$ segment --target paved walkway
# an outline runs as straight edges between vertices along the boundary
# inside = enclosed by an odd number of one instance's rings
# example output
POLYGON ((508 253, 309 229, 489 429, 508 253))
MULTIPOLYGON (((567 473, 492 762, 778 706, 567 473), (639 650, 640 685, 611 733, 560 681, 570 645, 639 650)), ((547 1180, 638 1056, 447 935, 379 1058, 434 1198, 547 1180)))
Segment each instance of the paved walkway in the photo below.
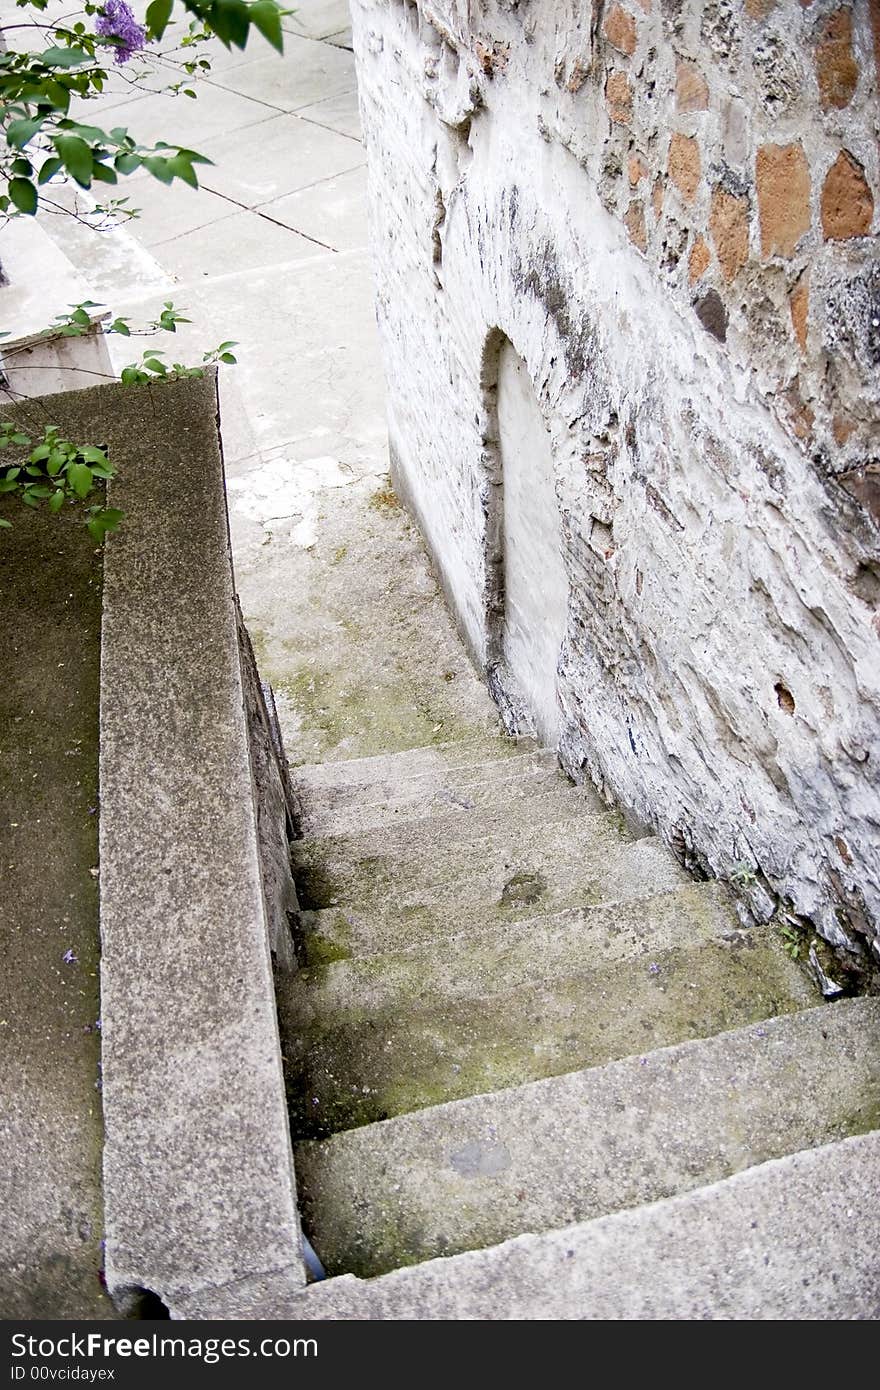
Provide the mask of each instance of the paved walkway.
MULTIPOLYGON (((93 296, 142 321, 166 298, 186 309, 194 324, 159 345, 197 362, 201 351, 225 339, 238 340, 239 365, 222 372, 221 403, 237 579, 261 668, 274 685, 291 760, 358 756, 455 738, 494 720, 494 712, 461 649, 418 539, 389 489, 383 390, 366 228, 365 168, 346 0, 305 0, 288 21, 283 59, 259 39, 243 53, 217 50, 209 79, 200 82, 198 101, 139 93, 122 84, 89 111, 92 120, 103 110, 142 138, 177 138, 213 158, 198 193, 178 184, 169 189, 143 175, 123 188, 143 211, 124 233, 97 236, 67 219, 53 218, 51 229, 92 285, 93 296)), ((132 341, 110 338, 118 365, 133 359, 132 341)))

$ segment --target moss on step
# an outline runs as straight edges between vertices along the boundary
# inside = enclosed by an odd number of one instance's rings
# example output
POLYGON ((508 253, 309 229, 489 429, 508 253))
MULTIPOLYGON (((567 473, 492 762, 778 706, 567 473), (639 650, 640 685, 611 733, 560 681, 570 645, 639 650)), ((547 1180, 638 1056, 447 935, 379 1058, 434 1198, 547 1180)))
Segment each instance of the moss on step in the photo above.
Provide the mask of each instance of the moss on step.
POLYGON ((745 940, 712 942, 690 950, 673 948, 525 989, 477 998, 432 999, 431 975, 411 1007, 371 1010, 351 1003, 329 1015, 320 994, 321 970, 311 978, 316 990, 310 1004, 307 984, 287 1000, 287 1033, 293 1131, 296 1137, 319 1137, 401 1113, 574 1070, 692 1038, 702 1037, 811 1005, 820 998, 769 932, 757 931, 745 940))

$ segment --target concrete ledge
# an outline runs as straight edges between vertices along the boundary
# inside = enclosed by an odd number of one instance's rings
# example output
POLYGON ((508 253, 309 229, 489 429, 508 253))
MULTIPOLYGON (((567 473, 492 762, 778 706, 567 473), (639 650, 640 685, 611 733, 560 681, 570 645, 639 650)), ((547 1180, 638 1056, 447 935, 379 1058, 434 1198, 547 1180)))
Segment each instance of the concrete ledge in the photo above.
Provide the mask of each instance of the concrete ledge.
POLYGON ((255 1281, 279 1297, 305 1285, 281 1063, 226 515, 215 379, 209 377, 144 388, 101 387, 44 400, 40 409, 77 440, 103 443, 119 471, 111 501, 125 511, 125 522, 107 545, 102 635, 100 877, 105 1148, 106 1277, 112 1295, 124 1308, 148 1288, 179 1316, 197 1292, 210 1307, 210 1289, 255 1281))
POLYGON ((100 331, 101 322, 109 316, 102 305, 91 311, 92 329, 82 337, 44 336, 44 331, 58 315, 68 312, 73 305, 91 299, 91 290, 74 266, 34 218, 13 218, 4 225, 0 242, 3 271, 9 282, 0 288, 0 328, 9 335, 0 342, 0 396, 8 401, 91 387, 115 376, 104 335, 100 331))

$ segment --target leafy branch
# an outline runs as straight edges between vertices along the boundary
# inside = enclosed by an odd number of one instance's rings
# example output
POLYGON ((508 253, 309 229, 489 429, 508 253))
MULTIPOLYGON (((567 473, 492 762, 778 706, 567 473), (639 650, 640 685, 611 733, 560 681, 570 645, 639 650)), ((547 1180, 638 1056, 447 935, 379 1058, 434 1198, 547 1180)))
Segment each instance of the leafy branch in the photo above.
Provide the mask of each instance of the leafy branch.
MULTIPOLYGON (((47 424, 38 443, 11 422, 0 423, 0 448, 11 447, 28 451, 21 462, 0 466, 0 494, 16 493, 23 504, 36 510, 44 501, 51 512, 56 513, 67 503, 84 503, 116 473, 104 449, 90 445, 77 445, 61 437, 57 426, 47 424)), ((92 538, 100 545, 107 533, 115 529, 124 516, 122 512, 97 500, 85 509, 85 522, 92 538)), ((0 528, 10 529, 12 523, 4 517, 0 517, 0 528)))
MULTIPOLYGON (((162 39, 171 21, 175 0, 151 0, 143 27, 137 23, 125 0, 106 0, 99 5, 86 0, 82 13, 94 22, 93 29, 82 19, 69 26, 61 23, 33 25, 37 34, 52 41, 39 51, 0 51, 0 213, 34 215, 44 200, 43 189, 55 180, 69 178, 81 188, 90 189, 95 183, 111 185, 142 168, 165 185, 179 180, 197 189, 198 167, 212 161, 184 145, 161 141, 151 145, 138 142, 124 126, 108 129, 77 120, 70 114, 74 101, 99 98, 108 80, 107 59, 112 55, 117 67, 140 55, 149 45, 162 39)), ((288 13, 273 0, 178 0, 182 8, 194 17, 180 47, 192 48, 214 35, 227 47, 245 48, 251 30, 256 28, 279 53, 283 51, 282 17, 288 13)), ((211 67, 207 58, 184 59, 174 63, 188 78, 211 67)), ((20 7, 44 12, 49 0, 18 0, 20 7)), ((184 81, 173 84, 171 90, 197 95, 184 81)))

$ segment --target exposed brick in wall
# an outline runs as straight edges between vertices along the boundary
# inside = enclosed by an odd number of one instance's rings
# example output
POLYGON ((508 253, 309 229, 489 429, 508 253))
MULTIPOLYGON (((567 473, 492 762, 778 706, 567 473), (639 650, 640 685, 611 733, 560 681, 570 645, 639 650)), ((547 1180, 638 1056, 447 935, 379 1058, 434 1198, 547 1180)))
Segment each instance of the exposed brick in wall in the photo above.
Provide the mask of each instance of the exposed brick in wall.
POLYGON ((563 758, 706 870, 729 878, 744 861, 756 870, 748 910, 764 917, 780 905, 810 918, 839 947, 880 938, 880 788, 880 442, 880 155, 877 137, 880 0, 468 0, 354 0, 356 46, 370 171, 380 319, 387 367, 396 476, 420 518, 477 661, 485 659, 487 518, 485 342, 500 330, 526 364, 552 438, 571 607, 559 667, 563 758))

